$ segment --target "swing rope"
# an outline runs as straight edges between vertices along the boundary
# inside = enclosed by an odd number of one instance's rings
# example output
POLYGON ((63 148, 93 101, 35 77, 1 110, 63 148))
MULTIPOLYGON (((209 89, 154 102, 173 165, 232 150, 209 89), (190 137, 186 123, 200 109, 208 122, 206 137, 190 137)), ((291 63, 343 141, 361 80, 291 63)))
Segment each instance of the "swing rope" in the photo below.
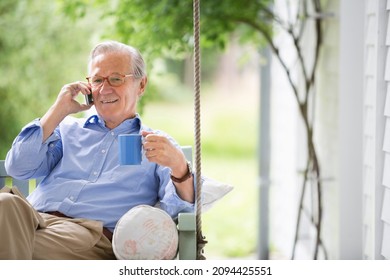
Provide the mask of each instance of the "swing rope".
POLYGON ((200 0, 194 0, 193 2, 194 46, 194 92, 195 96, 194 101, 195 123, 195 166, 196 204, 196 229, 197 241, 197 260, 206 260, 203 254, 204 250, 204 247, 207 242, 204 237, 202 233, 201 210, 201 191, 202 187, 201 172, 201 141, 200 132, 201 128, 200 123, 200 45, 200 0))

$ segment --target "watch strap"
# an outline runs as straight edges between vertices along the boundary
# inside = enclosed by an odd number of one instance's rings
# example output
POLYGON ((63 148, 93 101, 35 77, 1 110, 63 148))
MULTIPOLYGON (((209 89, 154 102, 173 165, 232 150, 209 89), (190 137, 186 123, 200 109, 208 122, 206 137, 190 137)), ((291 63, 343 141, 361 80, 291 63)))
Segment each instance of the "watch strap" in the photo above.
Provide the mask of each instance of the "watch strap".
POLYGON ((181 183, 192 177, 192 173, 191 166, 189 162, 187 162, 187 171, 185 175, 180 178, 178 178, 172 175, 172 172, 170 176, 170 177, 172 181, 177 183, 181 183))

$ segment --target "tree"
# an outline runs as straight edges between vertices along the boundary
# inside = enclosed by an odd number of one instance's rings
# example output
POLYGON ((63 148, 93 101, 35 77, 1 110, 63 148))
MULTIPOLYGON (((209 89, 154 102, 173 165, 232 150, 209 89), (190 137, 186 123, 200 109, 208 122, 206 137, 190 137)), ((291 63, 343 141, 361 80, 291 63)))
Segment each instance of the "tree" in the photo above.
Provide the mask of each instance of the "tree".
MULTIPOLYGON (((317 260, 320 248, 327 259, 327 255, 321 239, 322 225, 322 188, 320 164, 314 140, 314 122, 311 113, 314 109, 311 97, 315 89, 316 73, 322 40, 321 11, 320 0, 306 0, 286 1, 288 17, 281 17, 270 8, 271 0, 226 0, 224 1, 201 1, 201 44, 203 48, 215 46, 223 49, 229 41, 231 34, 238 33, 242 43, 254 44, 259 47, 268 45, 284 70, 296 100, 306 133, 306 144, 307 152, 306 167, 303 173, 301 200, 299 206, 294 247, 292 257, 294 258, 295 246, 298 241, 298 232, 302 214, 308 214, 309 218, 316 230, 313 258, 317 260), (289 65, 282 54, 283 46, 279 46, 274 40, 273 32, 276 28, 280 32, 285 32, 290 37, 296 56, 296 64, 289 65), (309 184, 315 185, 316 192, 313 196, 315 208, 309 213, 304 205, 303 197, 309 184), (314 29, 315 41, 311 49, 304 52, 302 46, 305 33, 309 25, 314 29), (299 81, 294 77, 297 73, 300 77, 299 81), (303 87, 299 84, 303 80, 303 87)), ((152 59, 158 55, 171 56, 182 56, 192 51, 193 44, 192 13, 192 0, 123 0, 110 5, 110 1, 104 0, 87 1, 77 0, 61 2, 66 13, 76 18, 88 13, 89 3, 106 9, 105 17, 110 17, 114 23, 106 31, 110 36, 139 47, 145 55, 152 59)))

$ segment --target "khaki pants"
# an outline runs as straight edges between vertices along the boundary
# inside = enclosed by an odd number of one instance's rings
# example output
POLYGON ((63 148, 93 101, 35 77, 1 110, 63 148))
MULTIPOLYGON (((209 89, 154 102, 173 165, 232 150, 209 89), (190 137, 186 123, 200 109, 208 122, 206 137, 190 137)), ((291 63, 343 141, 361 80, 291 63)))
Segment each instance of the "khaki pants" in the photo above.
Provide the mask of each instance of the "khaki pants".
POLYGON ((74 260, 79 259, 115 259, 111 243, 102 233, 103 227, 102 222, 84 219, 75 219, 59 217, 44 213, 37 212, 23 196, 16 187, 4 187, 0 192, 0 259, 19 259, 23 260, 34 259, 58 260, 63 259, 70 259, 74 260))

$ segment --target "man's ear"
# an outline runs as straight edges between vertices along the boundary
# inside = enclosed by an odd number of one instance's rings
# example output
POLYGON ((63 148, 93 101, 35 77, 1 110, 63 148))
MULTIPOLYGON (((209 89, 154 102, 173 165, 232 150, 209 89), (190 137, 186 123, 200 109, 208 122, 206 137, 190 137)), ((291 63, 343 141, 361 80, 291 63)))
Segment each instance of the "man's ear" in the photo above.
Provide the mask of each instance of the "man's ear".
POLYGON ((143 77, 140 82, 140 84, 139 95, 142 96, 144 94, 148 80, 147 77, 143 77))

